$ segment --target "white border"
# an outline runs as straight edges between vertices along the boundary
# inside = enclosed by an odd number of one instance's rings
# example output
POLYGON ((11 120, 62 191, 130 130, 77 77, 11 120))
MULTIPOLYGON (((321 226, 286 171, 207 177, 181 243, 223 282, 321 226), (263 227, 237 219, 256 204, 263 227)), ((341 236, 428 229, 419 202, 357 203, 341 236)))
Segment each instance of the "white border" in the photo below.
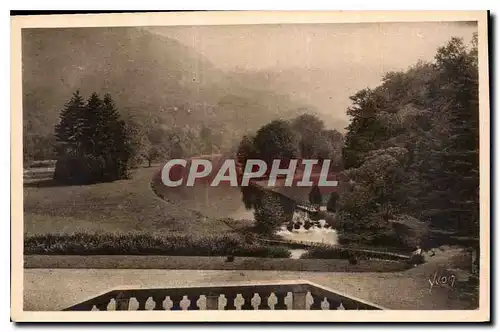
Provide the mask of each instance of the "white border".
POLYGON ((18 321, 184 321, 238 321, 245 320, 294 322, 300 317, 300 321, 399 321, 403 322, 419 320, 432 321, 483 321, 489 318, 489 257, 481 260, 481 310, 473 311, 425 311, 331 312, 327 315, 321 312, 311 311, 283 311, 278 313, 274 311, 238 312, 219 311, 215 312, 171 312, 167 315, 161 312, 129 312, 125 314, 117 312, 85 313, 53 312, 22 312, 22 257, 18 257, 22 250, 22 221, 19 206, 22 202, 22 175, 18 166, 22 156, 16 146, 20 141, 20 131, 22 127, 20 119, 20 80, 15 74, 20 72, 19 41, 19 27, 24 26, 28 27, 83 26, 113 26, 122 25, 137 26, 207 24, 304 23, 348 22, 435 21, 478 20, 479 37, 481 132, 481 206, 482 226, 481 231, 482 253, 489 255, 489 103, 486 32, 485 12, 439 12, 434 11, 422 13, 372 12, 346 12, 316 13, 308 12, 280 13, 248 12, 230 13, 226 12, 206 13, 144 14, 83 15, 18 18, 12 20, 13 35, 11 55, 13 75, 11 79, 12 95, 12 167, 11 171, 12 191, 12 281, 12 318, 18 321))

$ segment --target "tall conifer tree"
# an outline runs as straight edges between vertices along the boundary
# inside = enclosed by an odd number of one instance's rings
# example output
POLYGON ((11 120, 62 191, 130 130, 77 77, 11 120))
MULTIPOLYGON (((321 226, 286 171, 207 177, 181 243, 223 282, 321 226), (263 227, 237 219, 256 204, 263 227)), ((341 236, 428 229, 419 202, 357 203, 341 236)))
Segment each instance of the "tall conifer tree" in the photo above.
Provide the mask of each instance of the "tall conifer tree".
POLYGON ((121 119, 110 94, 106 94, 103 100, 94 92, 84 105, 82 98, 77 91, 61 113, 61 121, 56 127, 56 135, 61 146, 58 163, 56 166, 55 179, 68 182, 89 183, 95 182, 110 181, 126 178, 131 156, 131 141, 126 131, 125 124, 121 119))
POLYGON ((82 114, 85 109, 85 102, 78 89, 72 96, 69 102, 65 106, 60 115, 60 122, 55 127, 55 133, 57 145, 56 149, 59 156, 64 155, 77 155, 80 147, 79 145, 82 133, 81 130, 81 124, 82 114))

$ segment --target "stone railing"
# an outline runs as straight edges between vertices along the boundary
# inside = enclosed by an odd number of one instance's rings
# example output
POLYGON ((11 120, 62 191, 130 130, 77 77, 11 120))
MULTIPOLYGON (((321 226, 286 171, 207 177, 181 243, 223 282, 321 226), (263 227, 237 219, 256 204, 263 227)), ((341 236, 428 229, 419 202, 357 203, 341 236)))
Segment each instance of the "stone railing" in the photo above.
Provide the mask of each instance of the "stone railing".
POLYGON ((230 284, 219 286, 206 286, 171 288, 138 289, 130 288, 116 289, 65 309, 65 311, 148 310, 381 310, 386 309, 379 306, 307 281, 293 281, 251 284, 230 284))

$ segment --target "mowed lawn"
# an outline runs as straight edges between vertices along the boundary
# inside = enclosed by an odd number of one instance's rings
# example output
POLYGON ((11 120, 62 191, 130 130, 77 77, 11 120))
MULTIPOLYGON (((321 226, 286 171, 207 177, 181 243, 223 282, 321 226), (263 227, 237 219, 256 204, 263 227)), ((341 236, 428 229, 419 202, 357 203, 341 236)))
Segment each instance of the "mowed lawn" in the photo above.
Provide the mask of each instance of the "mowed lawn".
POLYGON ((196 235, 204 235, 231 231, 231 228, 221 221, 206 217, 184 206, 164 201, 157 197, 150 188, 150 183, 155 173, 159 171, 159 165, 148 168, 139 168, 133 171, 132 179, 106 183, 82 186, 58 186, 46 181, 38 184, 26 182, 24 186, 24 234, 67 233, 83 232, 90 233, 99 232, 128 233, 132 232, 149 233, 156 235, 178 233, 196 235))

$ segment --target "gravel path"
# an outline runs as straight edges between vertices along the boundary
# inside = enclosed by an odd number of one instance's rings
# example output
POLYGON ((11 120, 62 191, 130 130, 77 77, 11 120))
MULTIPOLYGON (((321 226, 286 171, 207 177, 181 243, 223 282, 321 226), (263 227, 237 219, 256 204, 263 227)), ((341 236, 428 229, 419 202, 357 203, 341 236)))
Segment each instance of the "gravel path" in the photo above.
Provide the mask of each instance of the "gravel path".
POLYGON ((71 269, 24 269, 24 310, 33 311, 53 311, 62 309, 122 286, 131 286, 143 288, 218 284, 248 281, 295 280, 299 279, 308 280, 379 305, 391 309, 423 309, 427 310, 436 309, 469 309, 470 305, 467 301, 459 300, 450 296, 450 290, 443 288, 437 288, 430 294, 428 288, 427 274, 406 271, 398 273, 342 273, 275 271, 224 271, 202 270, 169 270, 71 269))

